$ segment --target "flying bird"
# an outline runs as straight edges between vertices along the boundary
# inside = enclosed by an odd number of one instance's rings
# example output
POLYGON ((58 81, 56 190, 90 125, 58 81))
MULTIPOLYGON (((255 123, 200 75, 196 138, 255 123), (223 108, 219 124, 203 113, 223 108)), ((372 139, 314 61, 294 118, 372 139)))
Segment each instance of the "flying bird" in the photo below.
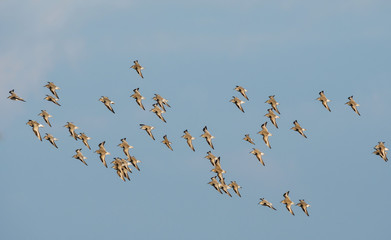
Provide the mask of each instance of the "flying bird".
POLYGON ((109 97, 103 96, 98 100, 100 101, 113 113, 115 113, 111 105, 112 104, 116 104, 108 98, 109 97))
POLYGON ((215 137, 211 135, 207 129, 207 126, 206 126, 203 128, 204 134, 201 135, 201 137, 206 139, 207 142, 212 149, 214 149, 212 141, 212 139, 215 137))
POLYGON ((164 140, 161 142, 164 143, 170 150, 174 151, 173 150, 171 146, 171 142, 167 139, 167 135, 164 135, 163 138, 164 140))
POLYGON ((132 173, 131 168, 129 168, 130 163, 127 160, 123 159, 116 157, 118 158, 114 158, 114 161, 110 162, 114 165, 111 167, 117 171, 117 175, 124 181, 126 181, 126 179, 130 180, 129 174, 128 174, 129 172, 132 173))
POLYGON ((236 86, 234 90, 235 90, 242 94, 244 98, 245 97, 248 101, 249 100, 246 94, 247 90, 240 86, 236 86))
POLYGON ((185 134, 181 137, 185 139, 186 139, 188 146, 194 151, 195 151, 192 141, 192 140, 196 139, 190 135, 190 132, 189 134, 187 128, 184 132, 185 134))
POLYGON ((110 155, 110 153, 106 151, 105 146, 104 148, 105 141, 104 141, 98 145, 99 147, 99 149, 94 152, 100 155, 100 159, 102 163, 103 163, 106 168, 107 168, 107 164, 105 159, 106 157, 106 155, 110 155))
POLYGON ((328 105, 328 102, 330 102, 329 98, 328 100, 327 97, 325 95, 323 89, 320 93, 319 91, 320 98, 319 96, 316 100, 320 101, 327 110, 331 112, 331 111, 328 105))
POLYGON ((54 147, 58 148, 55 142, 56 141, 59 139, 55 138, 50 134, 46 133, 46 136, 44 136, 44 139, 48 140, 54 147))
POLYGON ((298 200, 301 201, 297 204, 295 205, 301 207, 304 213, 308 216, 309 216, 307 208, 311 206, 305 202, 303 198, 302 200, 298 200))
POLYGON ((262 130, 257 133, 263 136, 263 139, 266 145, 271 149, 271 147, 268 139, 270 135, 271 137, 272 135, 268 130, 266 126, 267 126, 267 122, 265 122, 265 123, 261 125, 262 130))
POLYGON ((39 131, 39 127, 44 127, 44 126, 33 120, 29 120, 26 124, 32 127, 32 129, 35 135, 37 136, 40 141, 42 141, 42 138, 39 131))
POLYGON ((232 97, 234 98, 229 101, 233 103, 244 113, 244 111, 241 105, 241 104, 245 103, 245 102, 234 96, 232 97))
POLYGON ((207 156, 203 157, 209 159, 211 164, 214 166, 215 166, 215 164, 218 158, 211 153, 211 151, 208 151, 207 154, 207 156))
POLYGON ((256 144, 254 143, 253 140, 249 135, 250 134, 245 134, 245 137, 242 139, 244 140, 254 145, 256 144))
POLYGON ((129 162, 139 171, 140 171, 140 168, 138 167, 138 163, 142 162, 141 161, 136 159, 134 156, 130 156, 130 158, 126 160, 129 162))
POLYGON ((92 139, 85 134, 86 133, 80 133, 82 134, 78 135, 78 138, 83 142, 85 146, 87 146, 90 151, 91 149, 88 143, 88 140, 92 139))
POLYGON ((265 164, 262 158, 262 156, 265 154, 259 150, 255 148, 253 148, 253 149, 250 153, 256 156, 260 163, 264 166, 265 166, 265 164))
POLYGON ((377 145, 374 147, 375 151, 373 153, 380 156, 386 163, 388 161, 387 154, 388 148, 385 147, 384 142, 379 142, 378 145, 377 145))
POLYGON ((134 62, 134 66, 133 64, 130 68, 132 68, 136 70, 139 75, 143 78, 143 76, 141 70, 144 69, 138 62, 138 60, 135 60, 134 62))
POLYGON ((52 102, 57 105, 60 106, 62 106, 57 102, 59 99, 52 97, 54 96, 46 95, 46 97, 44 99, 48 101, 52 102))
POLYGON ((271 105, 275 112, 276 111, 279 115, 280 113, 278 109, 277 106, 278 105, 280 104, 275 100, 274 96, 275 98, 275 95, 271 95, 270 97, 269 95, 269 99, 264 103, 267 103, 271 105))
POLYGON ((154 108, 150 110, 152 112, 156 114, 160 119, 166 123, 166 121, 162 115, 162 113, 165 113, 165 111, 159 108, 157 104, 153 104, 153 106, 154 108))
POLYGON ((155 94, 155 97, 153 97, 153 101, 154 99, 160 107, 165 111, 166 111, 165 107, 163 106, 167 106, 170 107, 169 103, 168 105, 168 100, 162 97, 158 94, 155 94))
POLYGON ((78 140, 78 134, 75 133, 75 129, 78 129, 77 125, 76 127, 72 122, 67 122, 67 123, 64 127, 68 128, 69 131, 72 137, 76 140, 78 140))
POLYGON ((233 196, 229 193, 228 189, 232 188, 224 183, 222 184, 220 184, 220 189, 222 189, 225 193, 231 197, 233 196))
POLYGON ((269 110, 268 108, 268 113, 263 116, 265 116, 269 118, 273 125, 277 128, 278 128, 278 126, 276 120, 277 118, 281 118, 279 116, 274 113, 272 108, 270 108, 269 110))
POLYGON ((357 111, 357 106, 361 106, 360 105, 356 103, 353 99, 353 96, 348 97, 349 101, 344 104, 346 104, 350 106, 353 110, 353 111, 359 115, 360 117, 360 114, 358 110, 357 111))
POLYGON ((292 202, 288 195, 289 195, 289 191, 287 191, 287 192, 283 194, 284 198, 285 199, 280 202, 286 205, 286 209, 293 215, 295 215, 291 208, 291 206, 295 203, 293 202, 292 202))
POLYGON ((134 98, 139 106, 144 110, 145 110, 145 109, 142 103, 142 100, 145 99, 140 93, 139 90, 139 88, 137 88, 133 90, 134 94, 133 93, 130 97, 134 98))
POLYGON ((49 117, 53 117, 48 113, 47 114, 46 110, 41 110, 41 114, 40 112, 38 115, 43 117, 44 121, 51 127, 52 127, 49 121, 49 117))
POLYGON ((260 200, 259 204, 270 208, 274 210, 277 210, 273 207, 272 203, 271 203, 265 199, 264 198, 260 198, 261 202, 260 200))
POLYGON ((83 149, 77 149, 76 151, 76 155, 73 156, 73 158, 80 160, 82 162, 87 166, 88 166, 86 162, 84 160, 88 158, 84 156, 83 155, 81 151, 83 149))
POLYGON ((209 184, 215 188, 218 192, 222 194, 221 189, 220 191, 220 186, 221 184, 217 181, 215 177, 211 177, 211 179, 212 181, 207 184, 209 184))
POLYGON ((8 99, 16 101, 21 101, 26 102, 25 100, 21 98, 17 95, 14 93, 14 89, 13 89, 10 91, 9 92, 11 95, 6 98, 10 98, 8 99))
POLYGON ((123 148, 123 151, 125 155, 129 158, 130 158, 129 149, 132 149, 133 147, 134 146, 130 146, 126 140, 126 138, 122 138, 124 139, 121 139, 121 143, 117 145, 122 148, 123 148))
POLYGON ((239 188, 243 188, 237 184, 236 181, 231 181, 231 183, 227 186, 231 187, 238 196, 241 197, 241 195, 239 191, 239 188))
POLYGON ((154 140, 155 140, 155 139, 151 131, 155 128, 153 126, 143 125, 145 124, 140 124, 141 128, 140 126, 140 129, 145 130, 150 137, 154 140))
POLYGON ((56 90, 60 89, 60 88, 56 86, 53 82, 47 82, 49 83, 44 86, 44 87, 48 88, 57 99, 59 99, 58 95, 57 94, 56 90))
POLYGON ((304 137, 307 138, 307 137, 304 133, 305 130, 306 132, 306 129, 302 128, 298 122, 297 121, 296 119, 293 123, 295 126, 290 129, 296 131, 299 133, 304 137))

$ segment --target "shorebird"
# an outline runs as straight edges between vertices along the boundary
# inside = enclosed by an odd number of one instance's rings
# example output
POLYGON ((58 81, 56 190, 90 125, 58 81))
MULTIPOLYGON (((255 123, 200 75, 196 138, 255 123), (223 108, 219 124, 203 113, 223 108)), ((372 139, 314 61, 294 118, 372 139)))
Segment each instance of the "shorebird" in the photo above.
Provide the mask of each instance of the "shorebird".
POLYGON ((58 148, 55 142, 56 141, 59 139, 55 138, 50 134, 46 133, 46 136, 44 136, 44 139, 48 140, 54 147, 58 148))
POLYGON ((327 110, 331 112, 331 111, 327 103, 331 101, 328 99, 327 98, 325 95, 323 89, 320 93, 319 91, 320 98, 319 96, 316 100, 321 101, 323 105, 327 110))
POLYGON ((233 196, 229 193, 228 189, 232 188, 224 183, 223 183, 221 184, 220 185, 220 189, 222 189, 225 193, 231 197, 233 196))
POLYGON ((37 136, 40 141, 42 141, 42 138, 39 131, 39 127, 44 127, 44 126, 33 120, 29 120, 26 124, 32 127, 32 129, 35 135, 37 136))
POLYGON ((104 141, 98 145, 99 147, 99 149, 94 152, 100 155, 100 159, 102 163, 103 163, 106 168, 107 168, 106 159, 105 161, 106 155, 110 155, 110 153, 106 151, 105 146, 104 148, 105 141, 104 141))
POLYGON ((187 128, 184 132, 185 134, 181 137, 185 139, 186 139, 188 146, 194 151, 195 151, 194 147, 192 143, 192 140, 196 139, 190 135, 190 132, 189 134, 187 128))
POLYGON ((207 126, 206 126, 203 128, 204 134, 201 135, 201 137, 205 138, 207 142, 212 149, 214 149, 212 141, 212 139, 215 137, 211 135, 207 129, 207 126))
POLYGON ((150 137, 154 140, 155 140, 155 139, 151 131, 155 128, 153 126, 143 125, 145 124, 140 124, 141 128, 140 126, 140 129, 145 130, 150 137))
POLYGON ((132 173, 131 168, 129 168, 130 163, 124 159, 118 158, 119 157, 115 158, 114 157, 114 161, 110 162, 114 165, 111 167, 117 171, 117 175, 124 181, 126 181, 126 179, 130 180, 130 178, 128 172, 132 173))
POLYGON ((6 98, 8 98, 15 101, 21 101, 26 102, 26 101, 18 96, 14 93, 14 89, 13 89, 10 91, 9 92, 11 95, 6 98))
POLYGON ((280 202, 286 205, 286 209, 293 215, 295 215, 291 208, 291 206, 295 203, 293 202, 292 202, 288 195, 289 195, 289 191, 287 191, 287 192, 283 194, 283 195, 285 199, 280 202))
POLYGON ((133 93, 130 97, 134 98, 139 106, 144 110, 145 110, 145 109, 142 103, 142 100, 145 99, 140 93, 139 90, 139 88, 137 88, 133 90, 134 94, 133 93))
POLYGON ((302 128, 298 122, 297 121, 296 119, 293 123, 295 126, 290 129, 296 131, 299 133, 304 137, 307 138, 307 137, 304 133, 305 130, 306 132, 306 129, 302 128))
POLYGON ((117 145, 122 148, 123 148, 123 151, 125 155, 129 158, 130 158, 129 149, 132 149, 133 147, 134 146, 130 146, 126 140, 126 138, 122 138, 124 139, 121 139, 121 143, 117 145))
POLYGON ((46 97, 44 99, 48 101, 52 102, 57 105, 60 106, 62 106, 56 101, 60 100, 49 95, 46 95, 46 97))
POLYGON ((278 126, 276 122, 276 119, 280 117, 276 115, 271 108, 269 110, 268 108, 268 113, 263 116, 265 116, 269 118, 273 125, 277 128, 278 128, 278 126))
POLYGON ((275 112, 276 111, 279 115, 280 113, 278 109, 277 110, 277 105, 279 105, 279 103, 275 100, 274 96, 275 98, 275 95, 271 95, 273 96, 269 96, 269 99, 264 103, 267 103, 271 105, 275 112))
POLYGON ((48 113, 47 114, 46 110, 41 110, 41 114, 40 112, 38 115, 43 117, 44 121, 51 127, 52 127, 49 121, 49 117, 53 117, 48 113))
POLYGON ((140 168, 138 167, 138 163, 142 162, 141 161, 136 159, 134 156, 130 156, 130 158, 126 160, 129 162, 139 171, 140 171, 140 168))
POLYGON ((261 125, 262 130, 257 133, 260 134, 263 136, 263 139, 266 145, 271 149, 271 148, 268 138, 269 136, 273 136, 272 135, 268 130, 266 126, 267 126, 267 122, 265 122, 265 123, 261 125))
POLYGON ((84 133, 80 133, 78 136, 79 139, 83 141, 81 142, 83 142, 85 146, 87 146, 90 151, 91 149, 88 143, 88 140, 92 139, 89 137, 84 133))
POLYGON ((240 86, 236 86, 234 90, 235 90, 242 94, 244 98, 245 97, 248 101, 249 100, 246 94, 247 90, 240 86))
POLYGON ((254 155, 255 155, 262 165, 265 166, 264 162, 262 158, 262 154, 263 155, 265 154, 259 150, 255 148, 253 148, 253 151, 249 152, 254 155))
POLYGON ((72 137, 76 140, 78 140, 78 134, 75 133, 75 129, 78 129, 77 125, 76 127, 72 122, 67 122, 67 123, 64 127, 68 128, 69 131, 72 137))
POLYGON ((227 186, 231 187, 238 196, 241 197, 241 195, 239 191, 239 188, 243 188, 237 184, 236 181, 231 181, 231 183, 227 186))
POLYGON ((261 205, 266 206, 274 210, 276 210, 272 205, 272 203, 271 203, 265 199, 264 198, 260 198, 261 201, 258 203, 261 205))
POLYGON ((244 111, 241 105, 241 104, 245 103, 245 102, 234 96, 232 97, 234 98, 229 101, 233 103, 244 113, 244 111))
POLYGON ((100 101, 113 113, 115 113, 111 105, 112 104, 116 104, 108 98, 109 97, 103 96, 98 100, 100 101))
POLYGON ((130 68, 132 68, 136 70, 139 75, 143 78, 143 76, 141 70, 144 69, 138 62, 138 60, 132 61, 134 62, 134 66, 133 64, 130 68))
POLYGON ((301 207, 304 213, 308 216, 309 216, 307 208, 311 206, 305 202, 303 198, 302 200, 298 200, 301 201, 297 204, 295 205, 301 207))
POLYGON ((375 151, 373 153, 380 156, 386 163, 388 161, 387 154, 388 148, 385 147, 384 142, 379 142, 378 145, 377 145, 374 147, 375 151))
POLYGON ((153 106, 154 108, 150 110, 152 112, 156 114, 160 119, 166 123, 166 121, 162 115, 162 113, 165 113, 165 111, 159 108, 157 104, 153 104, 153 106))
POLYGON ((250 134, 246 134, 245 136, 246 137, 242 139, 246 141, 247 141, 252 144, 255 145, 255 142, 254 144, 253 139, 248 135, 250 134))
POLYGON ((163 106, 165 105, 169 107, 171 106, 168 104, 168 100, 162 97, 158 94, 155 94, 155 97, 153 97, 153 101, 154 99, 160 107, 165 111, 166 111, 165 107, 163 106))
POLYGON ((353 96, 348 97, 349 101, 344 104, 346 104, 350 106, 353 110, 355 112, 360 116, 360 114, 357 109, 357 106, 361 106, 360 105, 356 103, 353 99, 353 96))
POLYGON ((215 162, 216 162, 218 158, 211 153, 211 151, 208 151, 207 153, 208 155, 203 158, 205 158, 209 159, 211 164, 214 166, 215 166, 215 162))
POLYGON ((87 166, 88 166, 86 162, 84 160, 88 158, 84 156, 83 155, 81 152, 82 149, 77 149, 76 151, 76 155, 73 156, 73 158, 80 160, 82 162, 87 166))
POLYGON ((215 188, 218 192, 222 194, 221 189, 220 191, 220 186, 221 184, 217 181, 215 177, 211 177, 211 179, 212 181, 207 184, 209 184, 215 188))
POLYGON ((47 82, 49 83, 44 86, 44 87, 48 88, 52 93, 53 94, 54 94, 57 99, 59 99, 58 94, 57 96, 56 90, 60 89, 60 88, 56 86, 53 82, 47 82))
POLYGON ((170 144, 172 143, 167 139, 167 135, 164 135, 163 138, 164 140, 161 142, 164 143, 170 150, 174 151, 173 150, 170 144))

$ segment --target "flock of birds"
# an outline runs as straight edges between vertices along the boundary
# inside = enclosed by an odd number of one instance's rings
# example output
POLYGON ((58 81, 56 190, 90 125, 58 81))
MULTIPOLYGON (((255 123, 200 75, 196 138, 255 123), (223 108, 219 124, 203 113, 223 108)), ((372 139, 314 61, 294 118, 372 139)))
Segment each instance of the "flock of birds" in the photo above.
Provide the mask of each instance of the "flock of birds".
MULTIPOLYGON (((234 180, 227 184, 223 175, 227 172, 221 167, 220 157, 213 155, 211 151, 208 151, 206 157, 214 167, 211 171, 216 174, 208 184, 212 185, 220 194, 224 193, 232 197, 228 189, 232 189, 241 198, 239 190, 241 187, 234 180)), ((130 165, 140 171, 138 164, 141 162, 129 154, 129 150, 134 148, 123 138, 118 146, 123 149, 126 158, 115 157, 112 163, 112 167, 123 181, 130 180, 129 173, 132 172, 130 165)), ((150 111, 157 115, 158 118, 165 122, 163 115, 166 111, 166 107, 171 107, 166 99, 155 93, 153 107, 150 111)), ((277 121, 279 112, 278 107, 279 103, 275 100, 275 95, 271 95, 265 103, 272 105, 264 116, 270 119, 270 122, 278 129, 277 121)), ((67 122, 65 126, 68 130, 71 136, 76 140, 81 140, 86 147, 91 150, 88 141, 90 138, 84 133, 76 133, 75 130, 79 128, 71 122, 67 122)), ((58 103, 59 99, 56 90, 61 89, 52 82, 48 82, 44 87, 48 88, 54 96, 47 95, 44 99, 57 105, 62 106, 58 103)), ((106 156, 111 154, 105 148, 105 140, 99 144, 99 149, 94 152, 98 154, 103 165, 108 168, 106 161, 106 156)), ((373 153, 380 156, 384 161, 388 161, 387 154, 388 149, 385 147, 384 142, 378 142, 373 153)), ((258 134, 262 135, 264 141, 267 147, 271 148, 269 137, 273 135, 267 130, 267 122, 262 124, 261 129, 258 134)), ((289 196, 289 191, 283 194, 284 199, 281 201, 292 215, 295 215, 292 209, 294 203, 289 196)), ((34 133, 41 142, 42 140, 39 128, 44 126, 33 120, 28 120, 27 125, 31 126, 34 133)), ((141 100, 145 99, 139 91, 139 88, 135 88, 131 96, 142 109, 146 110, 141 100)), ((327 103, 331 101, 325 95, 324 91, 320 91, 317 99, 330 113, 331 110, 327 103)), ((214 137, 205 126, 201 137, 205 139, 209 146, 214 150, 212 140, 214 137)), ((192 140, 196 139, 185 129, 183 137, 191 150, 195 151, 192 140)), ((113 114, 115 112, 112 106, 113 102, 107 96, 103 96, 99 99, 113 114)), ((360 116, 358 109, 358 105, 351 95, 345 104, 351 107, 354 112, 360 116)), ((250 153, 254 155, 263 166, 265 166, 262 156, 265 154, 258 149, 254 148, 250 153)), ((230 102, 234 103, 240 111, 245 112, 242 106, 245 102, 237 97, 233 96, 230 102)), ((154 141, 156 139, 151 131, 155 128, 144 124, 140 124, 140 129, 145 131, 154 141)), ((301 127, 296 119, 291 130, 297 131, 303 137, 308 138, 304 133, 305 129, 301 127)), ((46 110, 42 110, 38 115, 41 116, 48 126, 52 127, 49 118, 52 117, 46 110)), ((73 157, 86 165, 85 157, 79 147, 73 157)), ((136 70, 140 77, 144 78, 142 72, 143 67, 135 60, 133 65, 129 68, 136 70)), ((55 148, 59 148, 56 144, 57 139, 47 132, 43 138, 51 143, 55 148)), ((311 206, 303 200, 305 199, 300 199, 298 205, 308 217, 309 216, 307 208, 311 206)), ((8 98, 12 100, 25 102, 25 100, 17 95, 12 89, 8 98)), ((236 86, 235 90, 241 94, 247 100, 249 100, 246 89, 240 86, 236 86)), ((270 208, 276 210, 270 202, 261 197, 259 204, 270 208)), ((171 143, 164 134, 162 143, 166 145, 169 149, 173 151, 171 143)), ((251 144, 255 145, 254 141, 247 133, 243 139, 251 144)))

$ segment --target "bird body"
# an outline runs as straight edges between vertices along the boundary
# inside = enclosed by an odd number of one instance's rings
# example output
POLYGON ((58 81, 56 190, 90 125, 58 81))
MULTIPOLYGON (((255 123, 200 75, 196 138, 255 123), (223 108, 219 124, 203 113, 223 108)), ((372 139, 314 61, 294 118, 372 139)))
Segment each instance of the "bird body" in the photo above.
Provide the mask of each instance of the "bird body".
POLYGON ((207 126, 206 126, 203 128, 204 134, 201 135, 201 137, 206 139, 207 142, 212 149, 214 149, 213 142, 212 144, 212 139, 215 137, 211 135, 207 129, 207 126))
POLYGON ((103 96, 98 100, 101 101, 107 108, 108 109, 113 113, 115 113, 111 105, 112 104, 116 104, 108 98, 109 97, 103 96))
POLYGON ((257 133, 263 136, 263 139, 266 145, 270 148, 271 148, 268 137, 273 135, 268 131, 268 130, 266 126, 267 126, 267 122, 265 122, 265 123, 261 125, 262 130, 257 133))
POLYGON ((248 100, 249 100, 246 94, 247 90, 240 86, 236 86, 234 90, 235 90, 242 94, 242 96, 246 98, 248 100))
POLYGON ((192 141, 192 140, 196 139, 195 138, 191 136, 191 134, 187 131, 189 130, 185 130, 184 132, 184 136, 183 134, 182 138, 186 139, 188 146, 194 151, 195 151, 192 141))
POLYGON ((133 63, 135 64, 133 65, 129 68, 135 69, 139 75, 143 78, 143 74, 142 74, 141 70, 144 69, 138 62, 138 60, 135 60, 133 63))
POLYGON ((319 96, 316 100, 320 101, 327 110, 331 112, 331 111, 328 105, 328 102, 330 102, 329 98, 328 100, 327 97, 325 95, 323 89, 320 93, 319 91, 320 98, 319 96))
POLYGON ((19 97, 14 91, 14 89, 13 89, 10 91, 9 92, 11 95, 6 98, 10 98, 8 99, 16 101, 21 101, 26 102, 23 98, 19 97))
POLYGON ((105 159, 106 157, 106 155, 110 155, 110 153, 106 151, 105 146, 104 148, 105 141, 104 141, 98 145, 99 147, 99 149, 94 152, 100 155, 100 159, 102 163, 103 163, 106 168, 107 168, 107 164, 105 159))
POLYGON ((349 101, 344 104, 346 104, 350 106, 354 112, 358 114, 360 117, 360 114, 357 108, 359 105, 360 107, 360 105, 356 103, 353 99, 353 96, 348 97, 349 101))
POLYGON ((84 160, 88 158, 84 156, 83 155, 81 151, 83 149, 77 149, 76 151, 76 155, 73 156, 73 158, 80 160, 82 162, 87 166, 88 166, 86 162, 84 160))
POLYGON ((244 113, 244 110, 242 106, 240 105, 244 103, 245 103, 245 102, 234 96, 232 97, 234 98, 229 101, 233 103, 244 113))
POLYGON ((32 129, 34 133, 41 142, 42 140, 42 139, 41 135, 39 131, 39 127, 44 127, 44 126, 33 120, 29 120, 26 124, 32 127, 32 129))
POLYGON ((289 197, 289 191, 288 191, 282 196, 284 196, 284 200, 283 200, 280 202, 286 205, 286 209, 293 215, 295 215, 291 208, 291 207, 294 203, 289 197))
POLYGON ((140 126, 140 129, 145 130, 150 137, 154 140, 155 140, 155 139, 151 131, 155 128, 153 126, 143 125, 145 124, 140 124, 141 128, 140 126))
POLYGON ((302 128, 298 122, 296 119, 293 123, 294 125, 295 126, 290 129, 296 131, 304 137, 307 138, 307 137, 304 133, 305 130, 306 132, 306 129, 302 128))

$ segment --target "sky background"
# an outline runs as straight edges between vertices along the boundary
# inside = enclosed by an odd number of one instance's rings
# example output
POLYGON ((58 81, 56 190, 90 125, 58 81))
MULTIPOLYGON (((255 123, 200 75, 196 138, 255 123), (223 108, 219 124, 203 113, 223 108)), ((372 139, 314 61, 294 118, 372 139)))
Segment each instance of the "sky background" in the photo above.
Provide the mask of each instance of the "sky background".
POLYGON ((391 166, 371 152, 379 140, 390 144, 391 60, 391 2, 367 0, 327 1, 252 1, 148 1, 0 1, 0 110, 2 114, 0 133, 1 166, 0 171, 0 239, 237 239, 241 237, 247 239, 387 239, 389 230, 391 166), (221 156, 226 182, 235 181, 242 186, 242 197, 221 195, 207 184, 213 175, 210 163, 204 157, 210 148, 200 136, 205 125, 214 136, 215 156, 221 156), (130 182, 123 182, 112 168, 104 168, 95 152, 100 142, 106 141, 107 162, 125 155, 117 145, 124 136, 134 148, 130 153, 140 160, 140 172, 134 169, 130 182), (269 106, 265 102, 269 95, 276 95, 281 114, 278 129, 269 123, 271 149, 267 148, 258 134, 269 106), (40 142, 26 123, 30 118, 44 125, 40 134, 50 133, 59 139, 57 150, 47 141, 40 142), (292 216, 280 202, 288 189, 293 202, 304 199, 311 205, 308 218, 298 206, 293 207, 296 216, 292 216), (150 112, 155 92, 166 98, 171 106, 164 115, 166 124, 150 112), (72 138, 64 126, 69 120, 90 137, 91 150, 72 138), (249 100, 243 106, 246 113, 240 112, 229 100, 234 96, 243 97, 233 90, 237 84, 246 87, 249 100), (49 80, 58 85, 59 107, 42 99, 50 91, 43 87, 49 80), (250 153, 253 145, 241 140, 248 132, 264 154, 265 168, 250 153), (135 88, 140 88, 146 112, 142 110, 130 96, 135 88), (185 128, 193 135, 196 152, 191 151, 182 137, 185 128), (360 117, 344 104, 352 94, 359 105, 360 117), (295 119, 306 129, 307 140, 290 129, 295 119), (53 116, 51 129, 37 114, 44 108, 53 116), (316 99, 322 89, 330 101, 330 113, 316 99), (98 99, 105 95, 115 102, 113 115, 98 99), (155 142, 138 126, 142 123, 154 126, 155 142), (142 80, 130 66, 136 58, 144 68, 142 80), (77 148, 81 148, 89 167, 72 158, 77 148), (6 98, 11 89, 28 102, 14 102, 6 98), (261 196, 272 202, 277 211, 257 205, 261 196), (172 143, 173 152, 160 142, 165 134, 172 143))

